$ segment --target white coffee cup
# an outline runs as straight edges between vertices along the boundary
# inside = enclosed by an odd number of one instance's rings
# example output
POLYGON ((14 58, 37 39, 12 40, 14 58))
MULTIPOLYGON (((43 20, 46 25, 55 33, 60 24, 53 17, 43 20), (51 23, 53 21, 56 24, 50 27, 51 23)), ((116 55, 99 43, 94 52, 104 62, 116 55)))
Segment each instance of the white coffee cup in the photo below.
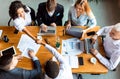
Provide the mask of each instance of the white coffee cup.
POLYGON ((90 58, 90 62, 94 64, 96 64, 97 59, 95 57, 91 57, 93 58, 90 58))

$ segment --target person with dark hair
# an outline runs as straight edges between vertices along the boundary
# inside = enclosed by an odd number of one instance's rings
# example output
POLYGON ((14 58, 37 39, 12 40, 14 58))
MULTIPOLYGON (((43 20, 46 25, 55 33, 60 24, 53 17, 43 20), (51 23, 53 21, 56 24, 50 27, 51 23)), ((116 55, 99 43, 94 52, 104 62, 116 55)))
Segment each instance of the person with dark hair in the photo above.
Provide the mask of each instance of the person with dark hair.
POLYGON ((38 7, 37 18, 38 25, 41 26, 42 30, 46 32, 47 31, 47 27, 50 26, 55 26, 53 27, 57 26, 61 26, 62 25, 62 21, 64 9, 63 6, 57 3, 56 0, 47 0, 47 2, 40 3, 38 7))
POLYGON ((88 32, 86 31, 96 26, 97 22, 96 23, 96 19, 87 1, 88 0, 76 0, 75 5, 74 3, 74 7, 73 5, 69 10, 68 15, 68 20, 65 24, 66 28, 66 30, 68 30, 72 27, 70 26, 87 26, 88 28, 82 31, 85 33, 88 32))
POLYGON ((36 67, 32 70, 27 70, 19 68, 16 68, 16 66, 18 62, 22 57, 21 55, 13 56, 15 55, 11 56, 13 55, 7 56, 8 55, 2 56, 0 58, 0 79, 44 79, 44 74, 43 74, 41 66, 39 61, 37 57, 36 57, 34 52, 30 50, 29 51, 28 53, 34 64, 34 67, 36 67))
POLYGON ((19 31, 23 31, 24 32, 28 35, 34 40, 37 41, 37 38, 31 34, 27 28, 24 26, 30 26, 32 22, 30 13, 31 11, 29 7, 22 4, 22 2, 17 0, 18 1, 14 1, 10 4, 9 9, 9 14, 10 16, 13 20, 15 28, 19 31))
POLYGON ((58 63, 57 62, 52 60, 53 59, 48 60, 44 66, 45 74, 45 79, 73 79, 71 68, 69 64, 57 50, 51 46, 42 41, 39 41, 39 43, 45 46, 54 56, 58 61, 58 63), (57 64, 59 63, 59 65, 57 64))

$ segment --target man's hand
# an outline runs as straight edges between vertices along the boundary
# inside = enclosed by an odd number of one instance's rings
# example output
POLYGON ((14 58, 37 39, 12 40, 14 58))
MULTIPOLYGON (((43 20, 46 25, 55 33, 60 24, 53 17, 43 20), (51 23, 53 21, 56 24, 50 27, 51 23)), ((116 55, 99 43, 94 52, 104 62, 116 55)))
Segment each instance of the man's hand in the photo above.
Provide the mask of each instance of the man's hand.
POLYGON ((14 56, 18 61, 22 61, 20 60, 24 57, 21 55, 16 55, 14 56))
POLYGON ((36 42, 37 44, 41 44, 45 46, 46 43, 41 40, 42 39, 37 39, 36 42))
POLYGON ((92 44, 94 44, 97 39, 97 37, 99 36, 95 35, 90 39, 92 40, 92 44))
POLYGON ((54 27, 56 27, 56 23, 51 23, 50 25, 54 27))
POLYGON ((98 50, 94 49, 90 49, 90 50, 93 55, 97 55, 98 52, 99 54, 98 50))
POLYGON ((41 29, 43 30, 41 31, 47 32, 48 28, 47 29, 48 26, 44 24, 43 24, 41 29))
POLYGON ((35 54, 33 50, 29 50, 28 53, 28 54, 31 58, 35 57, 35 54))

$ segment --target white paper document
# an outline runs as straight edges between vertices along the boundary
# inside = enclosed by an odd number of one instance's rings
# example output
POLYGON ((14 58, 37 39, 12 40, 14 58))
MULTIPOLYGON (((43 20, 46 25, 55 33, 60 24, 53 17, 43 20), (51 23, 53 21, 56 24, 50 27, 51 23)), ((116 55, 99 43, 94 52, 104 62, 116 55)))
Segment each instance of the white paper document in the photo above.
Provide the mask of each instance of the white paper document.
POLYGON ((3 30, 0 30, 0 38, 1 38, 3 30))
POLYGON ((78 68, 79 67, 78 58, 77 56, 71 56, 65 55, 64 57, 65 59, 69 64, 71 68, 78 68))
POLYGON ((81 41, 77 38, 70 38, 72 39, 62 40, 62 55, 77 55, 82 53, 84 48, 83 43, 82 45, 83 41, 81 41))
POLYGON ((37 52, 39 49, 41 45, 36 43, 35 42, 34 40, 27 35, 25 34, 24 33, 21 37, 18 45, 17 48, 20 48, 18 49, 22 52, 22 56, 24 56, 28 58, 30 58, 28 55, 28 51, 31 50, 35 51, 34 52, 34 53, 38 53, 37 52))

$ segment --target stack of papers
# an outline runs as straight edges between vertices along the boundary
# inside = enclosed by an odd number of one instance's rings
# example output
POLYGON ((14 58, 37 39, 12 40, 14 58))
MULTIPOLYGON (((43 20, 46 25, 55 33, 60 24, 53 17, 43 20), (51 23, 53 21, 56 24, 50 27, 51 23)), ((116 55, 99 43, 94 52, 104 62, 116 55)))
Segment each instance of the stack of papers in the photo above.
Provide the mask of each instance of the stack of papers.
POLYGON ((62 40, 62 55, 77 55, 82 53, 84 49, 84 45, 82 40, 81 42, 78 38, 70 38, 72 39, 62 40))
POLYGON ((35 54, 36 54, 39 49, 41 45, 36 43, 35 42, 34 40, 27 35, 25 34, 24 33, 21 37, 18 45, 17 48, 20 48, 18 49, 22 52, 22 56, 24 56, 28 58, 30 58, 28 54, 29 49, 30 50, 33 50, 35 54))

